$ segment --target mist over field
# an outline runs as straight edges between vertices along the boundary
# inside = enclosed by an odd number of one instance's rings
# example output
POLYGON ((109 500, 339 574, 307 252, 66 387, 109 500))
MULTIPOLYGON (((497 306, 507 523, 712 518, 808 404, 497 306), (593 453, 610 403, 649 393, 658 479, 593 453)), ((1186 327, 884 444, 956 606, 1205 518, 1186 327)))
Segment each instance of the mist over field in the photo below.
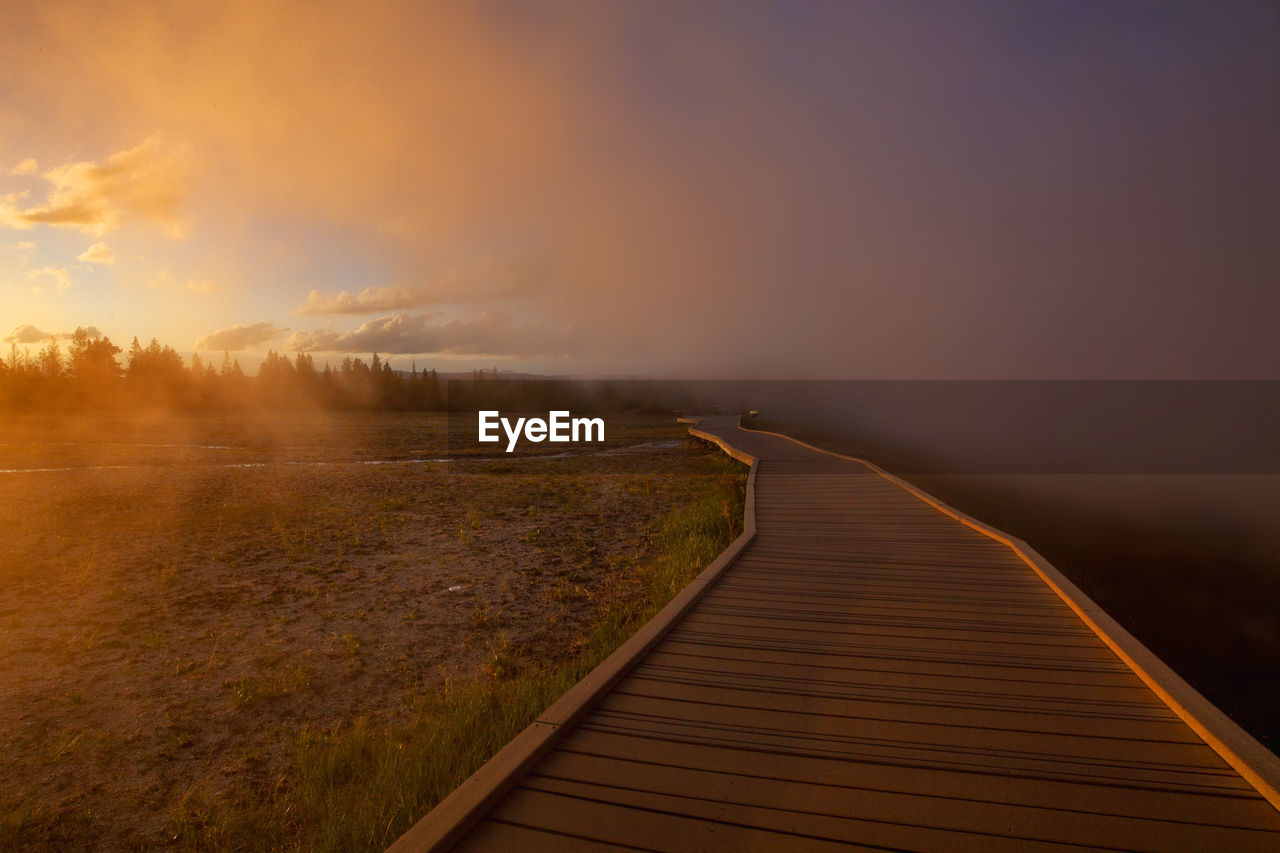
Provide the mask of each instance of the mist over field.
POLYGON ((251 395, 231 406, 5 412, 0 453, 0 644, 0 848, 125 850, 175 845, 180 849, 380 849, 525 724, 521 715, 541 710, 662 605, 741 528, 742 467, 695 443, 670 416, 611 414, 604 443, 515 454, 451 445, 447 412, 332 408, 289 398, 273 404, 251 395), (387 761, 410 761, 418 775, 410 789, 407 772, 386 773, 387 761))

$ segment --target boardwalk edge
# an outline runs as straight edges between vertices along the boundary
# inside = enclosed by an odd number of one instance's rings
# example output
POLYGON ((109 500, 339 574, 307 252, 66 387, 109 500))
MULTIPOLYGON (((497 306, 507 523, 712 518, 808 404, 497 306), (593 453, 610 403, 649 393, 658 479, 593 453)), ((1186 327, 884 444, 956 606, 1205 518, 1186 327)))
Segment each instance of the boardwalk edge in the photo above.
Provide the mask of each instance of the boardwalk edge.
POLYGON ((743 532, 655 616, 474 773, 401 836, 388 849, 387 853, 435 853, 447 850, 461 839, 537 762, 559 743, 566 733, 660 641, 756 537, 754 492, 757 467, 755 458, 731 448, 715 436, 690 428, 689 434, 717 445, 728 455, 750 466, 746 490, 743 532))
POLYGON ((738 430, 776 436, 821 453, 860 464, 961 523, 1007 546, 1037 574, 1120 659, 1132 671, 1181 719, 1269 803, 1280 811, 1280 759, 1190 685, 1026 542, 967 515, 867 460, 830 451, 781 433, 746 429, 739 421, 738 430))

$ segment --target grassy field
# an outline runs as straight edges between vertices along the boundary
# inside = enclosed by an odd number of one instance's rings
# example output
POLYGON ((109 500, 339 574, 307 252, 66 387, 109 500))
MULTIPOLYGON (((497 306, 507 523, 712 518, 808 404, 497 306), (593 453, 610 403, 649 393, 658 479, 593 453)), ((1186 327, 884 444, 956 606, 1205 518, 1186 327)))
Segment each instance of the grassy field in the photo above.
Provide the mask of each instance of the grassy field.
POLYGON ((308 419, 127 419, 19 423, 0 447, 0 491, 10 510, 0 521, 0 744, 0 848, 374 850, 385 846, 656 611, 739 532, 744 469, 687 439, 667 418, 610 418, 609 445, 555 458, 445 460, 443 417, 417 414, 360 414, 308 419))

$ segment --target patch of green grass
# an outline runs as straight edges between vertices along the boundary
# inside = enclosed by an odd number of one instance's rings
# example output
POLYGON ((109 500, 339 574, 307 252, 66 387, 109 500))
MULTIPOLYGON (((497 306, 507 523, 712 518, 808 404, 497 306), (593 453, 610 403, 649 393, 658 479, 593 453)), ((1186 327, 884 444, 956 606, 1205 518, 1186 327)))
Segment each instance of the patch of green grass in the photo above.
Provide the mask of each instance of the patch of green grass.
POLYGON ((521 662, 521 651, 500 640, 486 668, 491 677, 446 684, 445 688, 418 695, 410 722, 390 726, 361 718, 333 730, 304 729, 298 737, 290 768, 269 790, 253 792, 223 816, 209 809, 200 793, 192 790, 170 817, 171 832, 181 849, 236 850, 381 851, 456 787, 652 617, 740 533, 746 470, 726 459, 717 459, 711 484, 691 506, 671 514, 653 537, 650 559, 637 568, 643 595, 604 603, 593 630, 574 653, 558 662, 521 662))
POLYGON ((506 634, 500 634, 498 642, 492 645, 490 649, 490 657, 485 666, 485 670, 495 679, 503 680, 512 678, 520 672, 523 650, 512 646, 506 634))

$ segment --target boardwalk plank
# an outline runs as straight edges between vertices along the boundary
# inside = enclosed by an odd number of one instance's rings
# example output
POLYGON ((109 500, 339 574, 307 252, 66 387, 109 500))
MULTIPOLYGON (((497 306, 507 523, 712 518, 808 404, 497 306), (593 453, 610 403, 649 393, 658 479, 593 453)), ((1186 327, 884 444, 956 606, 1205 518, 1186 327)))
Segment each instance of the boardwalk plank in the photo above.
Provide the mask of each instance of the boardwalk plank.
POLYGON ((492 812, 493 818, 544 829, 557 829, 564 826, 580 827, 593 838, 610 844, 638 846, 643 849, 664 851, 715 850, 772 851, 787 850, 823 852, 878 849, 862 845, 851 846, 841 841, 740 824, 708 815, 691 815, 680 809, 680 803, 672 799, 665 803, 646 806, 609 801, 608 789, 598 788, 593 796, 553 793, 521 787, 511 793, 492 812))
MULTIPOLYGON (((1038 773, 1069 774, 1083 755, 1107 756, 1121 750, 1126 733, 1101 720, 1077 724, 1075 719, 1039 715, 1018 720, 1018 730, 999 725, 1012 715, 946 713, 947 709, 922 709, 888 703, 879 705, 832 702, 667 684, 658 695, 624 691, 614 692, 600 705, 600 711, 581 724, 669 730, 684 733, 700 730, 707 732, 708 741, 803 744, 805 749, 829 748, 833 754, 890 756, 911 754, 916 761, 927 751, 943 756, 950 766, 1034 767, 1038 773)), ((1158 739, 1158 735, 1181 737, 1175 726, 1141 729, 1153 738, 1131 745, 1122 765, 1106 761, 1092 772, 1098 777, 1158 780, 1166 784, 1181 784, 1185 776, 1204 776, 1203 785, 1216 789, 1250 790, 1215 756, 1170 748, 1188 740, 1158 739), (1208 769, 1193 774, 1192 768, 1164 773, 1144 768, 1162 757, 1208 769)))
POLYGON ((723 821, 755 829, 786 833, 785 840, 779 838, 779 849, 790 849, 810 843, 813 838, 892 850, 928 850, 987 851, 1013 853, 1020 851, 1061 851, 1072 847, 1061 843, 997 833, 989 829, 942 829, 920 824, 907 800, 903 811, 883 811, 873 819, 821 812, 804 786, 777 785, 753 798, 733 797, 726 790, 726 776, 704 775, 701 786, 684 786, 670 793, 636 789, 629 775, 625 787, 607 779, 584 782, 538 774, 525 781, 525 789, 572 796, 597 797, 625 806, 670 811, 698 819, 723 821))
POLYGON ((674 644, 665 644, 662 648, 654 651, 636 671, 641 672, 645 666, 662 666, 701 672, 716 672, 728 675, 746 675, 762 679, 776 679, 784 683, 791 679, 805 679, 817 685, 836 684, 874 684, 894 687, 948 689, 963 694, 1016 689, 1021 695, 1031 697, 1072 698, 1082 701, 1150 701, 1150 692, 1144 685, 1131 683, 1091 684, 1080 681, 1066 682, 1059 679, 1013 679, 988 676, 980 677, 940 673, 903 672, 882 668, 829 667, 808 663, 777 663, 755 658, 740 658, 724 654, 698 655, 673 650, 674 644))
MULTIPOLYGON (((870 790, 918 796, 921 815, 929 814, 936 798, 1014 805, 1060 812, 1064 823, 1081 819, 1072 815, 1105 815, 1171 823, 1178 827, 1189 824, 1239 829, 1257 827, 1265 828, 1275 810, 1258 797, 1206 795, 1189 791, 1079 784, 1067 781, 968 772, 940 767, 916 767, 888 764, 863 764, 821 755, 799 755, 761 746, 741 748, 620 732, 581 729, 574 732, 564 743, 562 750, 598 755, 622 761, 646 761, 666 765, 826 784, 857 791, 870 790)), ((1280 826, 1272 823, 1269 837, 1280 838, 1280 826)))
MULTIPOLYGON (((1068 820, 1060 809, 939 797, 930 799, 927 812, 922 815, 920 795, 844 787, 795 777, 773 778, 748 772, 727 772, 592 755, 565 749, 554 754, 538 768, 537 776, 571 780, 590 785, 615 785, 622 779, 626 785, 640 790, 670 795, 716 799, 762 809, 790 808, 801 813, 828 815, 869 822, 915 823, 935 830, 956 830, 972 834, 989 849, 1035 849, 1035 842, 1053 841, 1065 844, 1105 848, 1142 849, 1150 844, 1149 832, 1159 823, 1146 818, 1077 813, 1068 820)), ((1178 829, 1189 850, 1213 849, 1240 840, 1235 829, 1182 823, 1178 829)), ((1247 849, 1264 850, 1278 841, 1272 833, 1258 832, 1247 849)), ((950 839, 931 834, 924 846, 928 849, 952 849, 950 839)), ((857 831, 849 837, 870 841, 869 836, 857 831)))
POLYGON ((484 821, 465 840, 454 849, 461 851, 472 850, 500 850, 527 853, 603 853, 609 851, 654 849, 626 845, 616 842, 604 842, 561 832, 522 826, 495 819, 484 821))

